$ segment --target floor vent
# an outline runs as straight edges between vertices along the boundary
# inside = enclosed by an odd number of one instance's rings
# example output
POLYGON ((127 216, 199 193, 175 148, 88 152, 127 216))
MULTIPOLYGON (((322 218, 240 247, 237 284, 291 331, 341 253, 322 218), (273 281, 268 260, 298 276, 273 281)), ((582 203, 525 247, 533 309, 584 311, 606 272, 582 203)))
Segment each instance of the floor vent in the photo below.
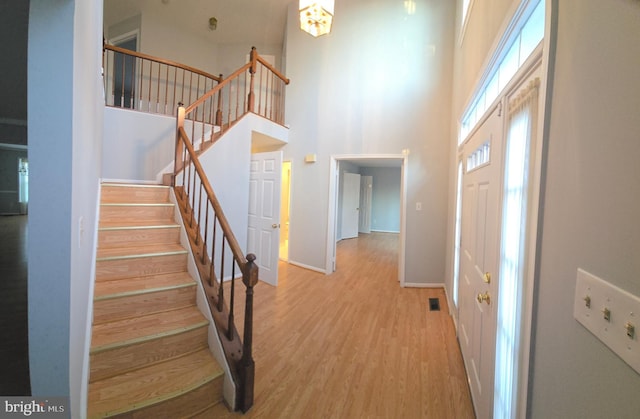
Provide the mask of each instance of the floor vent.
POLYGON ((439 299, 437 298, 429 298, 429 310, 432 311, 440 311, 440 306, 439 299))

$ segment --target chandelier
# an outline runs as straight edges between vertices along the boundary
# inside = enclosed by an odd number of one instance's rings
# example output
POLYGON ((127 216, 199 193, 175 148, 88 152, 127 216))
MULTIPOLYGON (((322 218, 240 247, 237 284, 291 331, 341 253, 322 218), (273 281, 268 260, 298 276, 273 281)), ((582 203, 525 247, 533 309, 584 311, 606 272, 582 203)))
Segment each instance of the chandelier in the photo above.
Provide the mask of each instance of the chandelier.
POLYGON ((334 10, 334 0, 299 0, 300 25, 302 30, 316 37, 329 33, 331 28, 334 10))

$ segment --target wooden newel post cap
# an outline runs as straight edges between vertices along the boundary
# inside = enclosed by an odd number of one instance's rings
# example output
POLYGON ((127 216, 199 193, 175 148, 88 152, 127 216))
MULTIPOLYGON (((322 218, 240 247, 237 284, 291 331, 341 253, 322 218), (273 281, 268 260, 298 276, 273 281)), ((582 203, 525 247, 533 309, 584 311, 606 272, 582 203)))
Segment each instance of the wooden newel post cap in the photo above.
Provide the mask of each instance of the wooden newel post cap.
POLYGON ((243 277, 243 283, 248 287, 252 287, 256 285, 258 281, 258 267, 255 263, 256 257, 254 253, 250 253, 246 255, 248 270, 248 274, 243 277))
POLYGON ((184 105, 184 103, 180 102, 178 102, 178 107, 183 107, 184 105))

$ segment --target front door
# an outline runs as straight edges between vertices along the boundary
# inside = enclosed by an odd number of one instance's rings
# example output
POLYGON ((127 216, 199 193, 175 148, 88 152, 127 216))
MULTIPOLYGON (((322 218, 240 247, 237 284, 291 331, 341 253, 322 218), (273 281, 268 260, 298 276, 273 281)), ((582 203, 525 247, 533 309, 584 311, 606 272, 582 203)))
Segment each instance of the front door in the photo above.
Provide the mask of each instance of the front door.
POLYGON ((276 286, 278 281, 278 264, 279 256, 281 188, 282 160, 282 151, 257 153, 251 155, 250 174, 250 187, 248 233, 248 244, 247 253, 255 253, 259 270, 259 279, 272 285, 276 286))
POLYGON ((459 339, 469 379, 472 396, 478 419, 492 418, 496 324, 498 279, 500 190, 502 168, 502 119, 496 109, 463 146, 463 159, 464 169, 463 182, 459 301, 459 339))

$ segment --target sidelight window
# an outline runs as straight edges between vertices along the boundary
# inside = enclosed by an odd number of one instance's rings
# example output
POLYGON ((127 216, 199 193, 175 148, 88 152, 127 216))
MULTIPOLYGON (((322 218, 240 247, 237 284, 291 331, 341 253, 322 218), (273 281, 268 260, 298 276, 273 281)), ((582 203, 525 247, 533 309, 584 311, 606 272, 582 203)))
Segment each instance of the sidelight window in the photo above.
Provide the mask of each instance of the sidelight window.
POLYGON ((518 371, 521 338, 520 334, 522 319, 522 304, 525 276, 525 269, 527 230, 527 219, 530 183, 530 157, 536 122, 538 103, 539 79, 535 79, 509 103, 509 108, 506 144, 500 254, 500 278, 497 325, 494 406, 494 418, 514 418, 519 375, 523 372, 518 371))

